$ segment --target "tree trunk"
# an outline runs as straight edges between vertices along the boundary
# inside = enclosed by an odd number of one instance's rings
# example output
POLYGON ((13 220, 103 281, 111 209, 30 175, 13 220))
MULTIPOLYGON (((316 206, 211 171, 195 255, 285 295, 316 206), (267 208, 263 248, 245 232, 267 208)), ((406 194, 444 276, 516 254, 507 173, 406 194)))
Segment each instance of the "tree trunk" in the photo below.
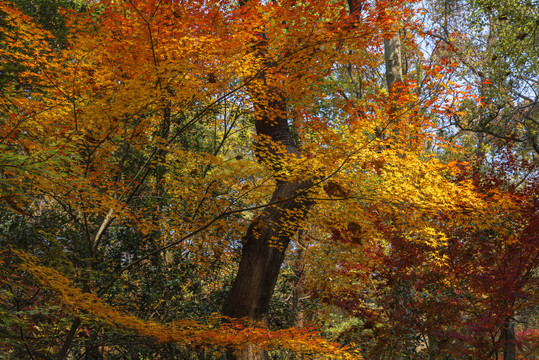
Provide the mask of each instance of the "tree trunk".
MULTIPOLYGON (((288 181, 277 178, 276 188, 271 199, 272 206, 267 207, 250 225, 242 240, 243 248, 237 276, 223 307, 223 315, 234 318, 247 318, 249 324, 267 324, 269 304, 290 239, 298 229, 301 221, 305 218, 312 204, 307 198, 307 190, 313 185, 311 180, 288 181)), ((272 81, 271 71, 276 71, 265 62, 265 43, 255 44, 256 54, 265 68, 251 83, 249 91, 255 109, 255 124, 257 133, 264 141, 256 145, 255 150, 258 160, 277 173, 281 170, 288 158, 298 156, 299 152, 289 128, 287 116, 287 105, 286 97, 272 81)), ((255 346, 250 345, 245 349, 241 349, 234 354, 228 353, 230 359, 267 359, 267 354, 255 346)))
POLYGON ((514 328, 514 323, 510 318, 504 323, 504 328, 502 332, 502 336, 504 356, 503 359, 506 360, 516 360, 516 340, 514 328))
MULTIPOLYGON (((242 240, 243 245, 242 254, 237 275, 231 290, 226 299, 222 311, 223 315, 234 318, 246 318, 249 324, 267 324, 269 305, 290 239, 300 227, 301 222, 305 219, 313 203, 308 197, 308 190, 313 186, 313 179, 304 179, 296 181, 282 180, 277 177, 277 185, 271 199, 272 206, 268 207, 256 218, 252 222, 242 240)), ((287 162, 287 158, 298 156, 299 151, 289 128, 287 98, 278 83, 274 83, 272 79, 277 79, 275 66, 267 54, 267 40, 262 32, 257 37, 262 40, 252 46, 259 68, 254 73, 259 74, 250 83, 248 89, 254 108, 257 134, 266 141, 256 145, 255 150, 258 160, 277 173, 282 169, 282 164, 287 162), (286 151, 278 151, 275 145, 282 147, 286 151)), ((227 359, 250 360, 268 360, 267 352, 254 345, 246 345, 245 348, 227 352, 227 359)), ((349 0, 351 14, 361 11, 360 2, 356 0, 349 0)), ((240 0, 240 6, 244 6, 249 0, 240 0)))
MULTIPOLYGON (((386 68, 385 77, 389 94, 396 94, 395 83, 403 83, 403 69, 401 51, 401 41, 399 32, 398 32, 389 39, 384 39, 384 53, 386 68)), ((395 130, 399 115, 399 110, 397 106, 392 106, 389 110, 389 126, 387 126, 387 132, 384 137, 388 137, 398 135, 395 130)))
MULTIPOLYGON (((278 181, 270 202, 277 203, 265 209, 250 225, 242 240, 243 246, 241 259, 236 279, 223 307, 223 315, 235 318, 247 318, 249 324, 267 324, 269 304, 290 239, 300 226, 301 221, 305 218, 313 203, 307 199, 306 192, 313 185, 311 180, 294 182, 278 181)), ((251 92, 255 109, 255 121, 257 133, 270 138, 273 143, 284 146, 287 152, 283 154, 272 150, 270 145, 258 145, 257 150, 260 160, 275 171, 279 170, 279 161, 286 161, 286 156, 296 156, 298 151, 290 133, 286 116, 286 104, 284 96, 276 89, 269 87, 265 93, 251 92), (274 156, 270 164, 262 155, 263 150, 271 152, 274 156), (269 93, 272 99, 268 101, 269 93)), ((255 360, 267 359, 267 353, 253 345, 228 354, 229 359, 255 360)))
POLYGON ((299 227, 300 222, 312 204, 302 196, 294 199, 302 190, 306 190, 309 186, 309 182, 301 183, 279 183, 272 197, 272 202, 281 199, 289 199, 277 205, 268 208, 251 223, 243 240, 242 255, 238 271, 233 287, 226 300, 223 309, 223 315, 236 318, 248 317, 250 321, 267 323, 267 315, 269 307, 269 302, 275 286, 290 238, 299 227), (293 217, 286 213, 291 210, 298 213, 293 217))
POLYGON ((384 39, 384 50, 386 69, 386 80, 388 89, 391 90, 391 89, 395 83, 403 81, 403 69, 401 51, 401 42, 399 33, 398 32, 389 39, 384 39))

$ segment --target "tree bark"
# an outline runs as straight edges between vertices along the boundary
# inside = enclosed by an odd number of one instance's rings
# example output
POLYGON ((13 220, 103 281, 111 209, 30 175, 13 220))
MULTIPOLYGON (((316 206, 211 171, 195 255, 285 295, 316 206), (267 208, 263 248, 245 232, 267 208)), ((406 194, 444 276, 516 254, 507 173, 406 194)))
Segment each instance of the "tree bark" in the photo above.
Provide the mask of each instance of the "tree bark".
MULTIPOLYGON (((267 324, 269 304, 290 239, 300 226, 301 221, 305 218, 312 204, 307 197, 307 191, 312 185, 312 181, 308 180, 294 182, 278 180, 270 202, 276 204, 266 208, 258 217, 253 220, 242 240, 243 246, 241 259, 235 281, 223 307, 223 315, 234 318, 247 318, 249 324, 267 324)), ((284 95, 262 78, 256 85, 257 91, 251 91, 255 112, 255 124, 258 134, 272 141, 257 146, 256 150, 260 161, 277 173, 288 156, 296 156, 299 152, 290 132, 286 115, 287 102, 284 95), (286 152, 277 151, 272 144, 283 146, 286 152), (265 155, 271 153, 271 158, 265 155)), ((244 349, 236 349, 235 353, 229 352, 228 359, 256 360, 267 359, 267 353, 252 344, 244 349)))
MULTIPOLYGON (((277 183, 271 201, 274 205, 268 207, 257 217, 253 220, 242 240, 243 246, 241 259, 235 281, 230 292, 225 301, 222 312, 226 316, 234 318, 248 318, 248 324, 267 324, 269 304, 290 239, 299 228, 301 222, 306 216, 313 203, 307 199, 307 192, 313 182, 309 179, 294 181, 287 180, 276 177, 277 183)), ((290 157, 299 156, 299 151, 290 131, 287 116, 288 103, 278 84, 273 83, 273 73, 277 71, 265 57, 267 43, 263 41, 253 46, 263 71, 258 72, 257 78, 251 81, 248 89, 254 108, 256 130, 262 141, 254 147, 258 160, 277 174, 290 157)), ((267 359, 267 353, 254 345, 250 345, 244 349, 237 349, 227 355, 229 359, 267 359)))
MULTIPOLYGON (((246 318, 248 324, 267 325, 269 305, 285 254, 291 238, 300 227, 301 223, 306 217, 313 203, 308 197, 308 192, 314 183, 313 179, 301 179, 297 181, 284 180, 276 176, 277 184, 270 202, 276 204, 268 207, 252 222, 242 240, 243 246, 239 268, 232 288, 225 301, 222 312, 226 316, 233 318, 246 318)), ((249 83, 248 91, 254 107, 256 131, 265 141, 255 146, 255 151, 259 161, 277 173, 282 169, 282 164, 292 157, 299 156, 299 151, 288 125, 288 107, 287 96, 283 93, 279 84, 274 82, 278 70, 267 55, 267 40, 262 32, 257 35, 262 40, 252 46, 260 67, 256 78, 249 83), (276 145, 286 151, 278 150, 276 145)), ((227 359, 250 360, 268 360, 267 352, 254 345, 248 345, 242 349, 227 352, 227 359)), ((357 0, 349 0, 351 16, 361 11, 361 2, 357 0)), ((249 0, 240 0, 240 6, 245 5, 249 0)))
POLYGON ((246 234, 243 238, 243 244, 242 255, 237 275, 233 287, 226 300, 223 309, 223 315, 235 318, 248 317, 250 321, 267 323, 267 315, 269 307, 269 303, 284 258, 284 254, 291 237, 300 226, 300 222, 312 204, 302 196, 294 199, 302 190, 306 190, 310 186, 309 182, 302 183, 284 183, 278 184, 272 198, 272 202, 281 199, 289 199, 277 205, 268 208, 250 224, 246 234), (293 218, 286 213, 291 210, 298 213, 293 218))
POLYGON ((514 322, 509 318, 505 323, 502 333, 503 349, 504 353, 503 358, 505 360, 516 360, 516 340, 514 326, 514 322))
MULTIPOLYGON (((401 41, 399 32, 398 32, 388 39, 384 39, 384 53, 386 69, 385 75, 388 91, 391 94, 395 94, 396 90, 394 87, 396 83, 403 83, 403 69, 401 51, 401 41)), ((389 130, 392 131, 392 125, 397 121, 398 113, 398 107, 392 106, 389 110, 389 130)), ((391 134, 387 134, 387 136, 396 135, 395 133, 391 134)))
POLYGON ((388 90, 392 90, 391 89, 395 83, 403 81, 403 69, 401 51, 401 42, 399 33, 398 32, 389 39, 384 39, 384 50, 386 69, 386 79, 388 90))

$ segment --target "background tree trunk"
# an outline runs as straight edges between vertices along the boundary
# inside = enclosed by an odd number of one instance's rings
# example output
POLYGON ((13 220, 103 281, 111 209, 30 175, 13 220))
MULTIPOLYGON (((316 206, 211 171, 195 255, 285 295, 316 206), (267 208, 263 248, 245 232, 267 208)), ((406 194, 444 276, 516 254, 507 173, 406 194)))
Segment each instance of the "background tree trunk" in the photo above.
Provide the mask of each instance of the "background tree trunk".
POLYGON ((386 80, 389 91, 395 83, 403 81, 403 69, 401 51, 401 40, 398 32, 389 39, 384 39, 384 52, 386 68, 386 80))

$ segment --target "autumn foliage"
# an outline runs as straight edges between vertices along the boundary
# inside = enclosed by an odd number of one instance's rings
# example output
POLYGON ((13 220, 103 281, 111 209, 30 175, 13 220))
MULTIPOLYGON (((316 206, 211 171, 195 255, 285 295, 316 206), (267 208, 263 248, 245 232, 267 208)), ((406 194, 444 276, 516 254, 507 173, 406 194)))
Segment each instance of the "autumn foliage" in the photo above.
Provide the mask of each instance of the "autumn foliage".
MULTIPOLYGON (((397 1, 193 1, 99 0, 57 11, 68 32, 63 43, 14 3, 0 3, 0 240, 0 316, 6 319, 0 330, 5 347, 0 358, 120 358, 125 351, 141 358, 212 358, 278 355, 338 358, 395 358, 426 346, 429 356, 492 358, 511 344, 503 339, 513 322, 537 310, 538 219, 537 164, 506 143, 487 166, 487 156, 464 160, 466 144, 456 144, 439 132, 441 118, 463 115, 465 102, 479 97, 473 91, 450 80, 457 66, 441 51, 426 59, 419 39, 432 35, 416 19, 426 11, 417 4, 397 1), (267 306, 270 310, 233 318, 235 294, 250 297, 238 284, 249 250, 258 247, 275 257, 273 278, 267 277, 267 292, 293 284, 294 289, 280 308, 265 295, 255 312, 267 306), (407 66, 404 79, 387 87, 383 77, 384 39, 401 38, 407 66), (325 320, 336 314, 353 319, 357 324, 336 335, 325 320), (294 255, 305 269, 290 283, 282 276, 294 255), (124 338, 140 342, 135 350, 121 344, 124 338)), ((537 333, 528 328, 513 342, 533 355, 537 333)), ((264 270, 250 269, 254 277, 264 270)))

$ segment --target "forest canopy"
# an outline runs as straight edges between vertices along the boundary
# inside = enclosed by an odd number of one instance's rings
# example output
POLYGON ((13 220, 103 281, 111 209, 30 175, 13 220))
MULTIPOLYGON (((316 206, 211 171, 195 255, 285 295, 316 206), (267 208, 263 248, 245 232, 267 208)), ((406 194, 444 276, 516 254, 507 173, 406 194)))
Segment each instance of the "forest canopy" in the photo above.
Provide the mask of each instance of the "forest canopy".
POLYGON ((529 0, 270 0, 17 0, 0 2, 0 359, 341 359, 539 359, 539 140, 539 3, 529 0))

